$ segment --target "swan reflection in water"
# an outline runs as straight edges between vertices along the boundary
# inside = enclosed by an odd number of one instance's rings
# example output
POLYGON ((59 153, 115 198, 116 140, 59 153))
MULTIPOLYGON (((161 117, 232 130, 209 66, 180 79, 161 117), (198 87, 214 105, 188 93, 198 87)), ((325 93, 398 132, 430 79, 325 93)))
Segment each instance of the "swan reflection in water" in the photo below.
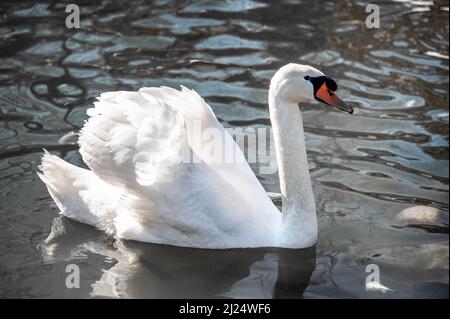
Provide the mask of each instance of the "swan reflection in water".
POLYGON ((91 280, 90 297, 149 298, 301 298, 315 267, 316 247, 300 250, 272 248, 212 250, 187 248, 112 239, 91 227, 59 216, 54 219, 51 233, 40 246, 44 258, 47 263, 64 262, 68 264, 79 261, 81 281, 91 280), (100 277, 87 279, 83 274, 83 262, 89 254, 98 254, 106 257, 114 265, 109 269, 104 271, 100 277))

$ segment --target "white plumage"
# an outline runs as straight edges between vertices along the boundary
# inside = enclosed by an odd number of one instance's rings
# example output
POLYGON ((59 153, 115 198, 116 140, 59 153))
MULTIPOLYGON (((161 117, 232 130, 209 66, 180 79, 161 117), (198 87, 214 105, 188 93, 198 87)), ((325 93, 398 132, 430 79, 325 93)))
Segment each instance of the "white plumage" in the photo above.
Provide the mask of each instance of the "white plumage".
POLYGON ((325 78, 323 73, 309 66, 290 64, 280 69, 271 81, 269 96, 269 106, 276 147, 283 206, 283 215, 276 208, 250 168, 238 146, 216 118, 212 110, 195 91, 182 87, 180 91, 169 87, 143 88, 136 92, 121 91, 104 93, 87 113, 90 117, 82 129, 79 138, 80 154, 90 170, 79 168, 47 152, 43 155, 40 177, 63 215, 81 222, 93 225, 119 238, 188 247, 221 249, 225 248, 276 247, 302 248, 314 245, 317 239, 317 223, 314 200, 308 168, 301 114, 296 104, 314 98, 315 91, 309 77, 325 78), (233 162, 217 159, 196 137, 200 124, 200 133, 213 128, 222 141, 217 146, 226 154, 236 154, 233 162))

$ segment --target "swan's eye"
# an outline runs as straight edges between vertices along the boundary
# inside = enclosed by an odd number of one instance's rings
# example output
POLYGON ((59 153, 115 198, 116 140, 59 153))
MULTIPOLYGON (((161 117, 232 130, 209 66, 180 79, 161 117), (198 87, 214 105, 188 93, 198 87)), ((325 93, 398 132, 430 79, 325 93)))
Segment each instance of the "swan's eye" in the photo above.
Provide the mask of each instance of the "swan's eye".
POLYGON ((328 88, 328 92, 330 96, 330 97, 334 97, 335 93, 334 95, 334 92, 329 89, 328 88))

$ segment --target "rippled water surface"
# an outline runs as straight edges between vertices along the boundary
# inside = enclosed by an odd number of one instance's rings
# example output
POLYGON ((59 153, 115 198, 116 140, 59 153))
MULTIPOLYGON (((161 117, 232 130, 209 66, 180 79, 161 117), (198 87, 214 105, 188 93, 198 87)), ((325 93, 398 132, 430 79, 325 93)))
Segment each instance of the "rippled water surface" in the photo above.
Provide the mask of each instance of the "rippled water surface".
MULTIPOLYGON (((65 6, 61 1, 41 2, 2 1, 0 5, 0 297, 224 297, 365 298, 448 297, 448 36, 448 1, 381 1, 381 29, 366 29, 365 1, 176 1, 161 1, 77 1, 81 9, 81 29, 65 29, 65 6), (225 127, 266 127, 270 125, 266 101, 269 80, 277 68, 288 62, 306 63, 319 68, 338 81, 340 95, 356 109, 352 117, 317 104, 302 105, 309 159, 320 224, 320 237, 317 247, 305 250, 239 250, 217 251, 186 249, 130 242, 119 243, 92 228, 61 217, 42 183, 35 174, 43 147, 77 165, 83 165, 73 137, 65 137, 67 133, 78 131, 86 118, 85 111, 101 92, 116 90, 135 90, 143 86, 184 85, 195 89, 206 99, 225 127), (375 263, 380 270, 382 284, 392 290, 384 292, 365 290, 366 266, 375 263), (435 218, 406 220, 396 216, 405 208, 425 205, 435 218), (67 264, 78 264, 81 272, 81 289, 65 288, 67 264)), ((279 193, 278 175, 259 175, 259 179, 269 192, 279 193)))

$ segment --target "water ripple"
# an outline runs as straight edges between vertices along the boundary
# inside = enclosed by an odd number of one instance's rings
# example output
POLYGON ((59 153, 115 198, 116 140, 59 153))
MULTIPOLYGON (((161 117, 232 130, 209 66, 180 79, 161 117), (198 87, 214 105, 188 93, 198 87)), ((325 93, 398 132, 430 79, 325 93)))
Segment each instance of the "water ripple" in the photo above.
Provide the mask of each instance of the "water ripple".
MULTIPOLYGON (((44 239, 55 213, 49 208, 52 202, 34 174, 43 148, 58 153, 72 163, 83 165, 75 144, 63 137, 78 131, 86 118, 85 111, 101 92, 116 90, 135 90, 143 86, 182 85, 194 88, 208 101, 225 127, 271 127, 267 107, 267 90, 270 78, 278 67, 289 62, 306 63, 318 67, 337 80, 341 97, 355 107, 355 115, 340 114, 318 103, 302 105, 309 159, 321 228, 316 268, 305 292, 306 297, 370 296, 354 280, 354 274, 365 274, 363 266, 375 259, 388 270, 382 277, 392 283, 396 297, 429 296, 421 287, 427 282, 448 283, 448 257, 446 277, 439 275, 443 267, 429 271, 424 260, 415 260, 414 277, 404 273, 404 265, 410 263, 410 248, 412 244, 424 253, 448 249, 448 227, 418 223, 405 226, 395 224, 394 216, 406 207, 420 205, 435 207, 448 214, 448 83, 448 1, 397 1, 379 3, 383 10, 380 29, 366 29, 364 25, 366 1, 183 1, 179 2, 134 0, 132 4, 119 1, 105 0, 101 2, 83 2, 81 28, 77 30, 64 29, 65 4, 7 2, 1 6, 0 37, 0 222, 2 276, 8 280, 7 286, 0 278, 0 288, 4 296, 18 296, 33 280, 46 282, 54 269, 46 269, 32 244, 44 239), (15 260, 22 260, 26 254, 30 267, 17 265, 15 260)), ((91 266, 99 270, 115 258, 77 248, 78 258, 90 258, 91 266)), ((257 175, 269 191, 279 193, 277 175, 257 175)), ((250 270, 275 260, 267 257, 260 260, 250 270)), ((59 295, 56 290, 46 290, 47 296, 59 295)))

